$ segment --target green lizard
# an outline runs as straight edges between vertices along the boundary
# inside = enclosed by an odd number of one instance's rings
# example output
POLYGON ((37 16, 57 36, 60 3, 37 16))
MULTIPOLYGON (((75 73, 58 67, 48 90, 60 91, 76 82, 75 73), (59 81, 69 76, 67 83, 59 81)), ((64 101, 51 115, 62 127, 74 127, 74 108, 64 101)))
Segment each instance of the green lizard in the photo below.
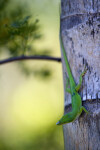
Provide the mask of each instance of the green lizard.
POLYGON ((81 74, 80 76, 79 83, 77 86, 76 84, 73 77, 68 61, 64 47, 62 40, 61 33, 60 36, 60 40, 61 48, 62 50, 65 63, 68 75, 69 78, 67 78, 66 87, 66 92, 70 93, 71 95, 72 107, 72 111, 66 114, 55 124, 60 125, 67 123, 73 122, 82 112, 84 110, 87 114, 88 112, 82 105, 81 97, 78 93, 79 90, 81 86, 82 82, 82 78, 85 74, 87 70, 85 68, 84 70, 81 74), (70 88, 67 87, 70 85, 70 88))

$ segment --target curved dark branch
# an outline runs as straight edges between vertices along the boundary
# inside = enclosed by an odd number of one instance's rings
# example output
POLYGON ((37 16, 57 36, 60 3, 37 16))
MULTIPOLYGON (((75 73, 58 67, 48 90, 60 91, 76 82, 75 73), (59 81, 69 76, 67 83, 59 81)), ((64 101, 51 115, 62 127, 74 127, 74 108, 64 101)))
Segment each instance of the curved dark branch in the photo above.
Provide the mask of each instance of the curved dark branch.
POLYGON ((43 60, 52 61, 61 62, 61 58, 57 57, 43 56, 23 56, 25 55, 21 56, 13 57, 7 59, 1 60, 0 61, 0 65, 10 63, 16 61, 29 60, 43 60))

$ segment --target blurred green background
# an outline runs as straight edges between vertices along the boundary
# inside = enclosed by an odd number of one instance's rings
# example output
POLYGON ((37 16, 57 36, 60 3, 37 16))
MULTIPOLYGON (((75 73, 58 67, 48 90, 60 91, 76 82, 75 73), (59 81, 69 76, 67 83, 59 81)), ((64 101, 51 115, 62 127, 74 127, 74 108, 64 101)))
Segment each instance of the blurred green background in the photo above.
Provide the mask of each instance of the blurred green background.
MULTIPOLYGON (((59 120, 63 113, 63 90, 62 71, 62 67, 61 63, 45 61, 31 61, 33 60, 24 62, 24 65, 31 69, 32 73, 30 76, 26 76, 23 72, 21 67, 23 64, 16 62, 0 66, 0 150, 59 150, 64 150, 63 135, 63 131, 61 126, 56 126, 56 122, 59 120), (36 68, 41 69, 50 68, 51 72, 48 78, 44 75, 45 78, 39 77, 39 71, 38 74, 36 68)), ((18 5, 20 7, 22 12, 25 9, 26 16, 31 15, 31 22, 33 21, 32 18, 38 19, 40 27, 40 33, 42 34, 42 38, 40 40, 36 40, 33 46, 42 53, 42 50, 46 52, 52 56, 60 56, 59 39, 59 1, 57 0, 24 0, 9 0, 11 1, 6 0, 6 9, 4 19, 9 11, 16 10, 18 5)), ((2 59, 7 58, 11 56, 12 52, 9 51, 8 52, 4 42, 0 47, 0 58, 2 59)), ((8 45, 12 46, 12 43, 8 44, 8 45)), ((5 24, 8 22, 4 20, 5 24)), ((1 36, 1 41, 3 38, 1 36)))

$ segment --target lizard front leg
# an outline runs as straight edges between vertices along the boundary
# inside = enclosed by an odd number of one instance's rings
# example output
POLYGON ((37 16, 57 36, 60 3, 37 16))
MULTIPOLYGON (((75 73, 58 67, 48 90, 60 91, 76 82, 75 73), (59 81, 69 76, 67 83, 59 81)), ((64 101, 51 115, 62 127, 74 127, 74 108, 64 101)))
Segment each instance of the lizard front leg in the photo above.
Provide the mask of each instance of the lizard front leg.
POLYGON ((84 113, 85 111, 88 115, 90 113, 84 108, 86 107, 81 106, 79 113, 80 115, 84 109, 84 113))
POLYGON ((84 113, 85 111, 88 115, 90 113, 84 108, 86 107, 81 106, 81 109, 84 110, 84 113))

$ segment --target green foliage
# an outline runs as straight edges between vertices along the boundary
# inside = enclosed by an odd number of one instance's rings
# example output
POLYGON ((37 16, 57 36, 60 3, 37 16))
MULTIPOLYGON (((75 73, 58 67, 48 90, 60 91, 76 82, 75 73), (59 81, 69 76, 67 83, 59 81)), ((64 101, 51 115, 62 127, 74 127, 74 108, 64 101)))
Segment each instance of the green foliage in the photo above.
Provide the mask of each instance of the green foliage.
POLYGON ((0 11, 1 13, 3 9, 4 11, 5 6, 7 5, 10 0, 0 0, 0 11))
POLYGON ((51 77, 52 73, 52 70, 48 69, 48 67, 43 67, 40 69, 36 68, 34 69, 33 67, 33 69, 29 67, 28 67, 23 63, 21 63, 22 67, 21 68, 22 72, 23 72, 28 76, 29 75, 33 75, 39 78, 39 79, 49 79, 51 77), (49 77, 49 78, 48 78, 48 77, 49 77))
POLYGON ((28 54, 29 51, 31 55, 32 54, 33 54, 35 50, 32 46, 31 44, 27 44, 31 41, 31 42, 37 40, 41 38, 41 35, 39 31, 39 27, 38 22, 40 21, 36 20, 32 23, 29 23, 30 16, 26 16, 26 17, 20 20, 17 20, 10 25, 6 25, 7 30, 9 35, 10 35, 10 40, 8 44, 9 49, 12 56, 15 56, 28 54))
MULTIPOLYGON (((14 9, 10 9, 10 6, 8 8, 8 4, 10 5, 10 0, 1 0, 0 3, 0 8, 2 7, 2 9, 0 9, 0 48, 0 52, 4 51, 4 50, 9 52, 10 57, 13 57, 23 55, 43 55, 50 54, 50 51, 48 50, 37 50, 35 45, 35 41, 39 42, 39 39, 40 41, 42 37, 40 24, 38 19, 34 19, 32 16, 28 15, 26 14, 28 14, 26 10, 28 8, 21 7, 23 6, 16 5, 16 8, 14 9)), ((33 73, 35 75, 41 75, 43 78, 51 75, 51 73, 50 69, 46 69, 42 68, 43 69, 38 69, 34 68, 34 73, 32 72, 33 68, 31 69, 27 68, 29 67, 22 64, 22 65, 19 66, 23 68, 22 69, 26 75, 29 75, 33 73)), ((21 62, 19 63, 21 64, 21 62)))

